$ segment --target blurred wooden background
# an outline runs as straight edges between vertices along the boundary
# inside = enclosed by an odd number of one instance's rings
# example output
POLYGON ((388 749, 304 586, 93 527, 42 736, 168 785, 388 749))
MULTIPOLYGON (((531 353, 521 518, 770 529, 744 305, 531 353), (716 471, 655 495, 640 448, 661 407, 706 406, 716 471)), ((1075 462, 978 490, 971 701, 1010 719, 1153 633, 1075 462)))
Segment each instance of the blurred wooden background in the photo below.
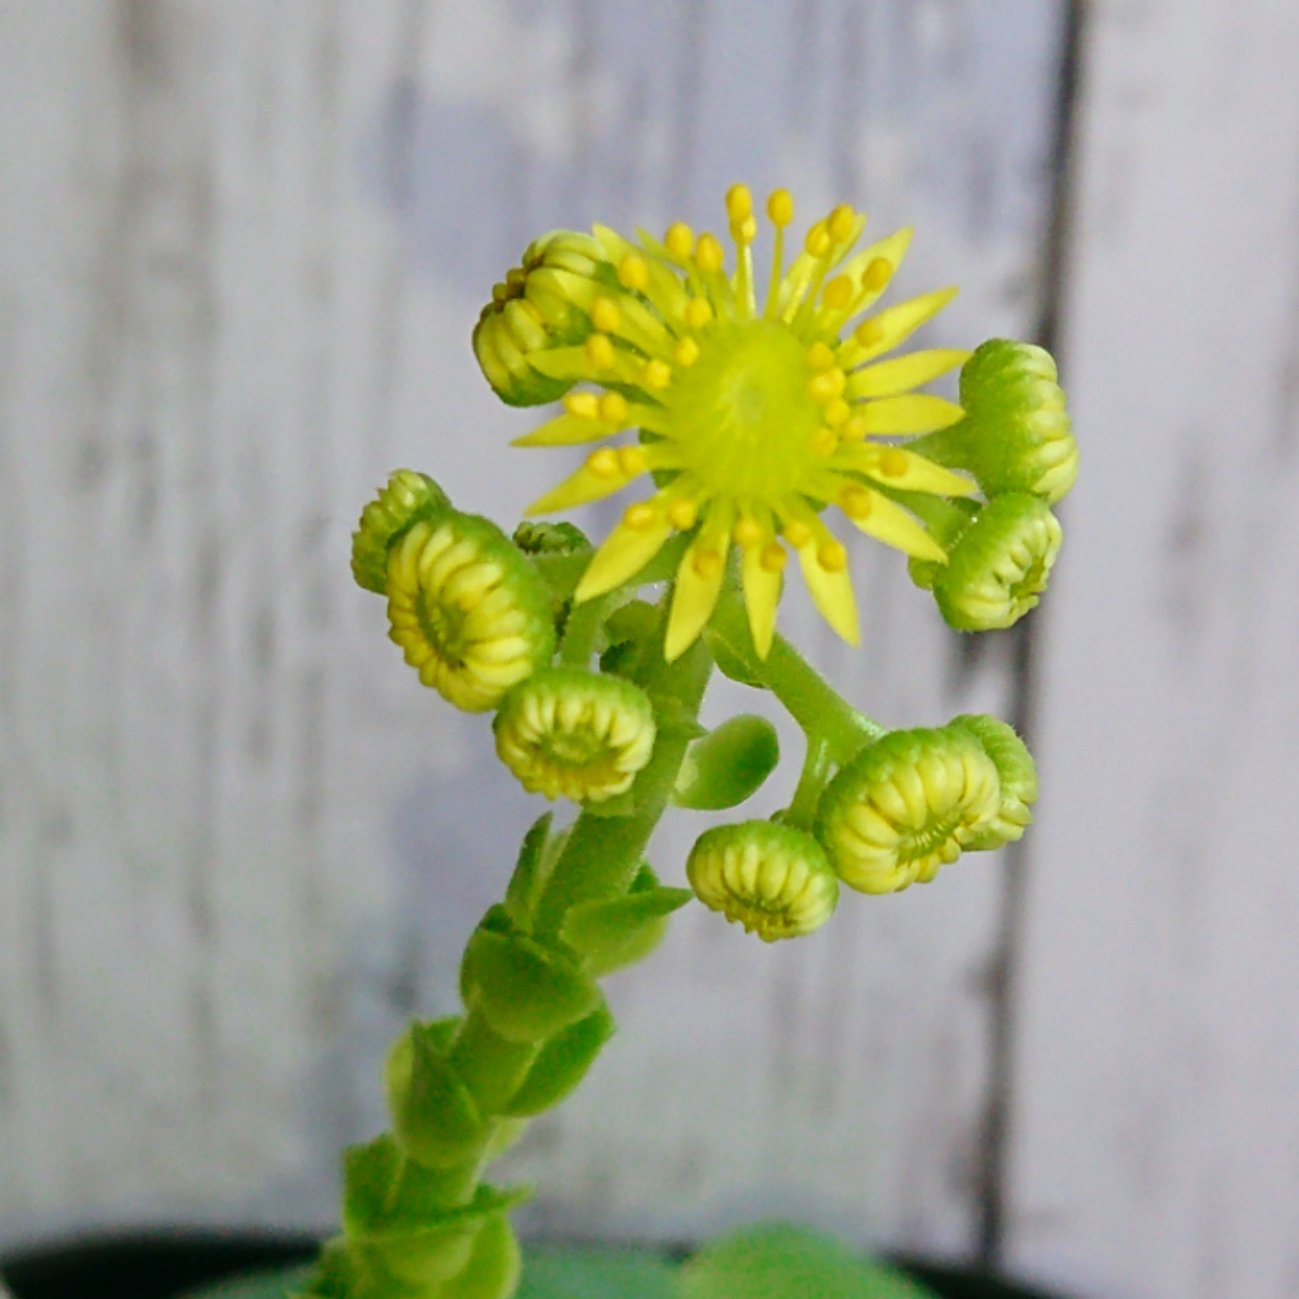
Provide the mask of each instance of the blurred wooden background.
MULTIPOLYGON (((857 548, 867 645, 843 651, 798 607, 787 618, 848 693, 888 724, 922 724, 981 707, 1028 724, 1043 774, 1039 822, 1019 853, 965 859, 928 888, 890 899, 849 898, 818 937, 768 950, 690 907, 652 965, 613 984, 622 1031, 581 1094, 530 1134, 512 1171, 540 1180, 533 1230, 681 1240, 754 1216, 787 1213, 886 1247, 988 1259, 1098 1299, 1292 1299, 1299 1291, 1299 813, 1293 789, 1299 756, 1299 9, 1289 0, 287 0, 8 0, 0 18, 0 1245, 89 1225, 193 1221, 321 1226, 333 1220, 337 1149, 382 1125, 377 1067, 402 1020, 448 1007, 460 943, 503 883, 519 831, 538 810, 491 760, 486 727, 424 692, 385 639, 382 604, 349 583, 347 537, 360 506, 392 466, 428 469, 463 503, 509 522, 555 462, 501 450, 529 419, 493 402, 466 343, 477 305, 534 234, 556 225, 718 223, 728 183, 794 187, 804 213, 845 198, 918 233, 900 290, 962 282, 963 297, 930 336, 953 345, 1007 333, 1057 344, 1083 450, 1083 480, 1062 511, 1069 542, 1050 595, 1025 632, 958 642, 889 554, 857 548)), ((654 855, 672 879, 702 821, 683 815, 654 855)))

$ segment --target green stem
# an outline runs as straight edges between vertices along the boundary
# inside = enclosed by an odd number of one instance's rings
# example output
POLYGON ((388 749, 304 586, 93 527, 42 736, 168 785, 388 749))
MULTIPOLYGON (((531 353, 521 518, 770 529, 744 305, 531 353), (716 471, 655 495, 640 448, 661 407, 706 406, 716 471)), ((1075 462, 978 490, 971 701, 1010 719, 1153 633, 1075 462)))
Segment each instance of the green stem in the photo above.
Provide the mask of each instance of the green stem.
POLYGON ((728 589, 718 604, 708 635, 742 663, 749 676, 771 690, 809 738, 824 742, 834 762, 845 763, 866 745, 880 738, 886 729, 849 705, 783 637, 776 635, 766 660, 758 657, 738 593, 728 589))
POLYGON ((833 758, 830 745, 819 737, 809 737, 804 765, 793 798, 783 818, 785 823, 798 828, 810 831, 814 823, 821 794, 827 782, 833 766, 833 758))

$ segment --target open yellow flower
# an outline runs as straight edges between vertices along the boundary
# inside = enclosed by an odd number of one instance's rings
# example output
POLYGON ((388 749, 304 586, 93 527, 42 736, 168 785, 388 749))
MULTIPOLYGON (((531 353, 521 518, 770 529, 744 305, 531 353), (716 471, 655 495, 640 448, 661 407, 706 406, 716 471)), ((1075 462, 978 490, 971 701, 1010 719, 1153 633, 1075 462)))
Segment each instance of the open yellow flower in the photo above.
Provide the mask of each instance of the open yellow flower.
POLYGON ((528 513, 545 514, 601 499, 651 475, 652 494, 632 504, 598 550, 576 591, 578 601, 602 595, 634 577, 676 531, 692 534, 677 574, 665 645, 669 660, 693 644, 716 606, 732 545, 736 548, 753 642, 764 658, 772 641, 788 548, 794 551, 818 609, 844 640, 857 643, 858 622, 845 549, 822 517, 823 507, 834 504, 854 527, 915 557, 941 562, 945 552, 893 492, 967 496, 975 484, 900 443, 954 424, 964 414, 958 404, 913 390, 966 361, 969 352, 941 348, 880 361, 951 300, 955 289, 937 290, 865 317, 890 284, 911 239, 906 228, 855 252, 866 218, 844 204, 810 226, 798 255, 785 268, 785 232, 793 218, 793 198, 783 189, 771 194, 766 211, 775 229, 773 259, 764 303, 759 305, 751 250, 757 228, 749 189, 737 184, 727 193, 726 208, 737 256, 730 271, 719 239, 675 222, 660 241, 641 231, 634 242, 600 225, 592 233, 607 261, 608 274, 581 276, 556 269, 550 276, 591 321, 592 331, 580 344, 549 346, 527 354, 526 362, 544 377, 585 387, 566 394, 563 413, 516 441, 521 446, 600 444, 574 474, 533 503, 528 513), (639 430, 635 438, 614 446, 607 442, 623 430, 639 430))

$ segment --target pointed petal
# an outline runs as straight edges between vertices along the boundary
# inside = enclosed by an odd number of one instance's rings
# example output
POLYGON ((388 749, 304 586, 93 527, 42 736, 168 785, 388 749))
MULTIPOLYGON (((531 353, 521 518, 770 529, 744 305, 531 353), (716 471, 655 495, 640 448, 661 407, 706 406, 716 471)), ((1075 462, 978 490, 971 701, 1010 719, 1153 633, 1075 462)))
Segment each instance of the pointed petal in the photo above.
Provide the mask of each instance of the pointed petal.
POLYGON ((956 296, 959 290, 955 286, 931 292, 895 305, 869 318, 875 338, 867 345, 861 344, 855 336, 839 350, 838 358, 841 365, 856 365, 894 349, 935 316, 956 296))
POLYGON ((608 437, 618 430, 618 426, 607 422, 577 417, 566 413, 543 423, 528 433, 512 440, 510 445, 518 447, 543 446, 548 447, 586 444, 608 437))
POLYGON ((943 398, 927 394, 910 394, 869 400, 858 405, 854 411, 863 421, 866 434, 918 434, 948 427, 964 418, 965 412, 959 405, 943 398))
POLYGON ((610 473, 598 473, 592 470, 588 462, 562 482, 528 506, 525 512, 528 516, 555 512, 602 499, 619 491, 645 470, 630 474, 624 473, 621 468, 616 468, 610 473))
POLYGON ((851 444, 840 447, 832 462, 833 468, 861 473, 877 479, 889 486, 904 490, 951 496, 965 496, 975 493, 976 484, 969 479, 937 464, 921 455, 901 448, 866 444, 851 444))
POLYGON ((863 397, 884 397, 908 392, 965 363, 972 355, 971 351, 958 349, 931 349, 912 353, 867 367, 855 372, 849 380, 847 391, 850 396, 863 397))
POLYGON ((872 489, 864 488, 870 500, 869 510, 848 516, 853 525, 863 532, 916 558, 945 562, 947 557, 945 552, 916 519, 900 506, 872 489))
POLYGON ((859 282, 866 268, 876 259, 884 259, 892 265, 893 273, 883 285, 876 289, 869 289, 863 284, 844 314, 844 318, 854 315, 870 306, 887 290, 906 255, 914 234, 913 228, 908 226, 900 229, 868 246, 853 256, 842 268, 842 273, 859 282))
POLYGON ((801 569, 815 605, 831 628, 850 645, 858 645, 860 641, 858 620, 850 573, 843 559, 843 548, 827 527, 821 516, 808 507, 801 498, 791 497, 781 507, 782 516, 803 525, 809 534, 806 542, 797 548, 801 569), (827 565, 822 560, 822 552, 829 547, 838 549, 841 559, 840 565, 827 565))
POLYGON ((676 578, 665 641, 664 655, 667 661, 672 662, 694 643, 713 612, 725 577, 725 559, 728 542, 727 531, 709 528, 695 540, 684 555, 676 578))
POLYGON ((771 572, 761 562, 763 545, 750 547, 743 555, 742 572, 743 589, 751 634, 759 657, 765 660, 769 653, 775 630, 778 605, 784 576, 780 571, 771 572))
POLYGON ((660 516, 647 528, 632 529, 622 522, 614 528, 593 557, 578 584, 574 598, 579 603, 609 592, 635 576, 658 552, 673 530, 664 516, 660 516))

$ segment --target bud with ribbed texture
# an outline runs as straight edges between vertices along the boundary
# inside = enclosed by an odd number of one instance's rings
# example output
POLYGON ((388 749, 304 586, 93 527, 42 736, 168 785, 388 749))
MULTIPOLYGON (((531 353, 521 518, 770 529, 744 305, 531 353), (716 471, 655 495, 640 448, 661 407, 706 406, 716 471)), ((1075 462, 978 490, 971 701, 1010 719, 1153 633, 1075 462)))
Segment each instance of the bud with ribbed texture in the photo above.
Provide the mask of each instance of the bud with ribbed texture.
POLYGON ((473 348, 484 375, 499 397, 510 405, 531 406, 556 400, 572 386, 572 380, 542 375, 528 362, 528 354, 582 342, 592 330, 590 319, 575 297, 574 289, 604 277, 615 283, 597 241, 590 236, 563 230, 543 235, 525 250, 521 266, 511 270, 503 281, 494 286, 491 301, 483 309, 473 333, 473 348))
POLYGON ((973 734, 957 728, 919 728, 891 732, 867 748, 833 778, 822 796, 817 820, 820 838, 839 877, 853 889, 874 894, 899 891, 916 882, 930 882, 943 865, 951 863, 983 832, 999 810, 1000 796, 997 768, 973 734))
POLYGON ((555 644, 549 593, 539 575, 509 539, 489 520, 448 510, 412 526, 389 554, 387 585, 392 640, 402 648, 407 662, 418 670, 421 681, 467 712, 494 708, 511 688, 549 660, 555 644))
POLYGON ((529 792, 597 804, 626 791, 652 754, 656 730, 653 710, 644 692, 627 680, 570 666, 542 669, 509 693, 494 721, 497 754, 529 792))
POLYGON ((1078 451, 1054 361, 1046 350, 1031 344, 992 339, 980 346, 962 369, 960 383, 961 403, 968 414, 963 421, 913 442, 910 448, 944 465, 970 471, 989 498, 1008 492, 1027 492, 1053 504, 1063 498, 1075 482, 1078 471, 1078 451))
POLYGON ((352 537, 352 572, 359 586, 378 594, 385 594, 389 553, 393 545, 408 529, 421 520, 430 518, 449 506, 448 497, 429 476, 407 469, 399 469, 391 474, 387 483, 362 511, 357 528, 352 537))
POLYGON ((983 631, 1009 628, 1038 604, 1062 542, 1062 528, 1044 500, 1027 494, 1012 493, 989 500, 948 550, 948 563, 933 574, 932 589, 940 611, 948 624, 958 631, 983 631))
POLYGON ((793 827, 756 820, 710 829, 698 839, 687 861, 687 875, 696 895, 708 907, 767 942, 796 937, 813 932, 828 920, 838 900, 838 882, 820 845, 809 835, 793 827))
POLYGON ((987 825, 965 846, 972 851, 991 850, 1020 839, 1032 820, 1031 805, 1036 801, 1038 790, 1036 767, 1031 754, 1021 738, 1009 724, 989 715, 961 715, 949 722, 950 727, 963 729, 974 735, 997 769, 999 778, 1000 800, 998 809, 987 825))

